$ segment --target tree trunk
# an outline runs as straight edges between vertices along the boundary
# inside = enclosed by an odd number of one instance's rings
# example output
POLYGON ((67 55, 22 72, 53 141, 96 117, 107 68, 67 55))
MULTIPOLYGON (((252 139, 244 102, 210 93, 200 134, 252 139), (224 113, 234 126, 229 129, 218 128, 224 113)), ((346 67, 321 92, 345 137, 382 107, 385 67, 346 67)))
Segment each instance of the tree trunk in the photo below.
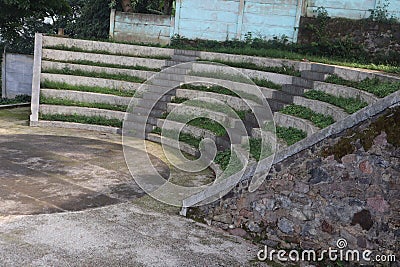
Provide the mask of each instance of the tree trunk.
POLYGON ((122 7, 124 12, 133 12, 132 3, 131 5, 131 0, 123 0, 121 1, 122 7))

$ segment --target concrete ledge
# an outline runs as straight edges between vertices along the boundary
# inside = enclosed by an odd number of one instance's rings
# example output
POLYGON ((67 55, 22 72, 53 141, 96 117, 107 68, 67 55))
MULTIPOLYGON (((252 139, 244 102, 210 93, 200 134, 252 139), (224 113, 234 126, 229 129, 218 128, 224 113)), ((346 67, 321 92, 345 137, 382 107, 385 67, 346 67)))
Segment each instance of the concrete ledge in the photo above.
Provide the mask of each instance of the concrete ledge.
POLYGON ((61 50, 43 49, 43 59, 57 60, 62 61, 71 61, 86 60, 94 62, 111 64, 127 66, 142 66, 150 68, 162 68, 165 64, 165 60, 154 59, 123 56, 102 54, 87 53, 81 52, 77 52, 61 50))
POLYGON ((104 103, 114 105, 124 105, 128 106, 132 98, 130 97, 124 97, 116 96, 108 94, 104 94, 88 92, 74 91, 69 90, 51 89, 41 89, 41 95, 48 97, 65 99, 74 101, 90 103, 104 103))
POLYGON ((363 101, 364 101, 369 104, 375 103, 379 98, 376 96, 372 94, 362 90, 357 89, 350 87, 334 84, 322 82, 315 81, 314 84, 314 90, 318 90, 338 97, 353 98, 358 98, 363 101))
POLYGON ((174 54, 174 50, 172 49, 143 46, 127 44, 104 42, 85 40, 66 38, 50 36, 44 36, 43 41, 43 46, 65 46, 70 48, 73 47, 80 48, 85 50, 92 51, 100 50, 107 51, 114 54, 128 54, 134 56, 171 56, 174 54))
MULTIPOLYGON (((231 107, 237 110, 247 110, 251 108, 246 104, 246 101, 240 98, 228 95, 225 95, 211 92, 199 91, 188 89, 177 89, 176 92, 176 97, 178 97, 192 99, 203 97, 219 100, 226 103, 231 107)), ((246 100, 249 102, 254 105, 258 105, 256 103, 250 100, 246 100)))
POLYGON ((319 131, 319 128, 314 125, 309 121, 304 119, 278 112, 274 112, 274 120, 276 125, 289 128, 290 127, 298 129, 303 131, 307 133, 307 137, 319 131))
POLYGON ((115 89, 127 91, 133 91, 138 89, 142 84, 123 81, 106 79, 89 77, 79 76, 67 75, 61 74, 41 73, 41 83, 47 80, 50 81, 65 83, 70 85, 95 86, 115 89))
POLYGON ((55 121, 50 121, 40 120, 36 122, 30 122, 30 126, 39 127, 55 127, 59 128, 76 129, 93 131, 106 133, 117 134, 121 134, 122 132, 121 128, 106 126, 97 125, 85 124, 69 122, 55 121))
POLYGON ((74 115, 95 116, 99 116, 103 117, 107 119, 115 119, 124 120, 125 114, 125 112, 116 111, 100 109, 82 107, 68 106, 46 105, 40 105, 40 113, 45 114, 49 114, 49 115, 53 114, 74 115))
POLYGON ((293 100, 294 104, 310 108, 312 110, 317 113, 330 116, 336 121, 338 121, 350 115, 340 108, 325 102, 309 99, 304 97, 296 96, 295 96, 293 100))
POLYGON ((198 157, 200 154, 200 152, 195 148, 185 143, 181 142, 179 142, 179 145, 173 140, 169 138, 163 137, 160 135, 150 133, 147 137, 147 140, 161 144, 161 138, 163 138, 163 140, 164 144, 176 149, 178 149, 186 153, 195 157, 198 157))
POLYGON ((156 72, 137 70, 128 69, 112 68, 103 67, 87 65, 77 64, 65 63, 48 61, 42 60, 42 71, 47 71, 45 70, 51 69, 64 70, 62 69, 77 70, 99 73, 118 74, 133 76, 143 79, 147 79, 154 75, 156 72))
POLYGON ((22 103, 12 104, 8 104, 0 105, 0 109, 7 109, 11 108, 26 107, 31 106, 31 103, 27 102, 29 103, 22 103))

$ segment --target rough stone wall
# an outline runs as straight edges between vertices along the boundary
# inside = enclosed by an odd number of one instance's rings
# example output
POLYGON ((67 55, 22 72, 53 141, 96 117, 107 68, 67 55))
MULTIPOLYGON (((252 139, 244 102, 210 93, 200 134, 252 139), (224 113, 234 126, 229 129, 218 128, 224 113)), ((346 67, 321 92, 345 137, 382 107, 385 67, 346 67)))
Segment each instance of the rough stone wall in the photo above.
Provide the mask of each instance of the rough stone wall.
MULTIPOLYGON (((356 44, 362 45, 368 52, 373 54, 378 53, 387 53, 388 51, 392 51, 400 53, 400 23, 392 24, 378 23, 366 20, 354 20, 339 18, 332 18, 328 20, 325 33, 327 38, 331 40, 339 40, 345 38, 352 40, 356 44)), ((318 28, 318 19, 312 18, 302 17, 300 23, 298 43, 309 44, 317 41, 317 35, 307 27, 308 23, 318 28)))
POLYGON ((369 122, 357 126, 338 136, 327 139, 273 166, 266 180, 259 189, 252 193, 248 193, 246 180, 238 185, 219 202, 189 210, 190 216, 200 219, 229 231, 232 234, 242 236, 273 248, 294 249, 327 249, 334 246, 339 237, 347 240, 349 249, 369 249, 377 253, 398 253, 400 232, 400 140, 398 136, 400 132, 400 107, 389 110, 369 122))

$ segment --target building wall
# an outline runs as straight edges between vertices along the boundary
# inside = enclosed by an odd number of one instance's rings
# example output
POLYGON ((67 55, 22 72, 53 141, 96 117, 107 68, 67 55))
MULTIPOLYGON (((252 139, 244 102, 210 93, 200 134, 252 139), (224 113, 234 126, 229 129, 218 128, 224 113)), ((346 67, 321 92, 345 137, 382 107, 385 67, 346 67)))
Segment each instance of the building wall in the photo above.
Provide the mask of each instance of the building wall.
POLYGON ((33 56, 29 55, 7 53, 3 55, 2 70, 2 97, 13 98, 18 95, 31 95, 32 86, 33 64, 33 56))

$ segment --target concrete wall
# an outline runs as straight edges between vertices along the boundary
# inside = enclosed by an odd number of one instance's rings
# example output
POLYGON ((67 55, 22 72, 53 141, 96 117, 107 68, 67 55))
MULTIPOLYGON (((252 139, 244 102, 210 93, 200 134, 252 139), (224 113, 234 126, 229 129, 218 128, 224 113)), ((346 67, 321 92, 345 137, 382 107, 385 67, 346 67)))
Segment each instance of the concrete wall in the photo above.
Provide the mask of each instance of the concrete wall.
POLYGON ((155 43, 168 44, 170 40, 171 22, 171 17, 166 15, 143 14, 119 12, 112 10, 110 20, 110 37, 116 40, 130 41, 144 43, 155 43))
MULTIPOLYGON (((306 15, 311 17, 316 14, 313 11, 319 7, 323 7, 328 11, 329 16, 334 17, 341 17, 355 19, 368 18, 370 15, 370 10, 376 9, 378 6, 382 6, 385 0, 307 0, 307 10, 306 15)), ((400 18, 400 0, 389 0, 390 3, 387 9, 393 15, 400 18)))
POLYGON ((186 1, 178 0, 176 3, 176 10, 174 34, 178 34, 185 37, 193 39, 197 38, 204 39, 224 40, 231 39, 243 39, 246 33, 251 32, 255 36, 270 38, 285 35, 296 42, 297 34, 295 29, 298 25, 302 7, 303 0, 283 0, 279 1, 273 0, 251 0, 247 1, 241 0, 236 0, 216 1, 212 0, 196 1, 186 1))
POLYGON ((7 53, 3 55, 2 70, 2 97, 13 98, 17 95, 31 95, 32 86, 33 64, 33 56, 29 55, 7 53))

